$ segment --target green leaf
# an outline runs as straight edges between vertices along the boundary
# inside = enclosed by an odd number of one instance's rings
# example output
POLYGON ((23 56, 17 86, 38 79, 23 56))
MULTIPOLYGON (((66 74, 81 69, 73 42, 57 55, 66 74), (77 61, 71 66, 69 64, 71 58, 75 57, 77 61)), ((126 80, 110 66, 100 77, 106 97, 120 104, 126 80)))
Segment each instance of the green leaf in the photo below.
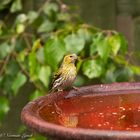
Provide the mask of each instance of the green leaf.
POLYGON ((121 42, 121 46, 120 50, 124 55, 127 51, 128 45, 128 43, 124 36, 120 34, 119 34, 121 42))
POLYGON ((109 83, 116 82, 116 77, 114 73, 115 73, 116 68, 114 64, 108 64, 106 74, 105 72, 105 77, 102 78, 103 83, 109 83))
POLYGON ((15 78, 13 82, 12 87, 11 87, 15 95, 16 95, 18 91, 20 88, 21 87, 24 85, 27 79, 25 75, 20 72, 19 72, 15 78))
POLYGON ((11 59, 7 65, 7 67, 5 73, 6 74, 15 78, 15 74, 16 76, 19 70, 19 66, 16 61, 16 60, 11 59))
POLYGON ((59 8, 57 4, 55 3, 46 3, 43 8, 44 13, 48 15, 51 15, 53 11, 54 12, 58 12, 59 8))
POLYGON ((111 49, 106 39, 104 40, 103 40, 99 43, 97 48, 98 52, 102 59, 103 57, 103 60, 106 60, 109 56, 110 51, 111 49))
POLYGON ((85 44, 85 40, 78 35, 73 33, 65 37, 64 41, 65 43, 66 48, 69 53, 78 53, 83 49, 85 44))
POLYGON ((115 71, 116 81, 118 82, 131 81, 133 77, 133 70, 132 72, 131 68, 127 67, 123 67, 125 68, 120 68, 115 71))
POLYGON ((4 75, 2 79, 0 80, 2 80, 0 84, 1 89, 4 95, 12 95, 11 90, 11 88, 13 77, 8 75, 4 75), (7 85, 8 85, 8 86, 7 87, 7 85))
POLYGON ((1 10, 5 9, 12 0, 1 0, 0 3, 1 1, 0 6, 0 10, 1 10))
POLYGON ((93 44, 94 42, 97 48, 97 51, 99 55, 100 57, 101 55, 101 57, 105 62, 106 60, 109 56, 110 50, 111 52, 111 47, 109 43, 108 42, 107 38, 102 35, 102 33, 99 33, 97 37, 97 41, 95 38, 94 40, 93 44))
POLYGON ((80 37, 81 38, 84 40, 86 41, 84 42, 90 42, 92 37, 90 32, 86 29, 84 29, 80 28, 77 32, 77 33, 80 37))
POLYGON ((47 33, 53 31, 55 28, 56 24, 55 23, 48 20, 45 20, 39 27, 37 31, 40 33, 47 32, 47 33))
POLYGON ((79 59, 77 63, 76 64, 77 73, 79 71, 82 65, 83 61, 79 59))
POLYGON ((27 50, 22 50, 24 51, 20 51, 17 57, 17 61, 21 62, 25 62, 24 61, 26 58, 27 54, 27 50))
POLYGON ((42 47, 38 49, 36 53, 36 57, 38 61, 40 64, 44 64, 45 62, 44 49, 43 47, 42 47))
POLYGON ((108 38, 109 43, 112 48, 110 49, 112 49, 112 53, 115 55, 117 55, 118 52, 121 47, 121 39, 119 35, 117 34, 115 35, 114 35, 108 38))
POLYGON ((43 66, 40 68, 39 75, 40 76, 38 76, 40 80, 44 85, 47 89, 48 88, 50 76, 51 76, 51 68, 48 66, 43 66))
POLYGON ((25 23, 26 22, 28 18, 26 14, 22 13, 23 14, 19 14, 16 19, 16 24, 23 23, 25 23))
POLYGON ((117 64, 118 62, 118 66, 120 64, 124 65, 124 66, 128 64, 128 59, 127 61, 124 55, 116 55, 118 56, 114 57, 114 60, 117 64))
POLYGON ((32 51, 33 52, 37 51, 38 49, 42 47, 41 43, 39 42, 42 40, 38 39, 36 40, 35 40, 33 44, 32 51))
POLYGON ((29 11, 27 16, 29 20, 29 23, 33 23, 37 18, 39 15, 37 12, 33 11, 29 11))
POLYGON ((63 21, 69 21, 70 19, 70 15, 67 13, 58 13, 57 16, 58 20, 63 21))
POLYGON ((90 47, 90 56, 92 56, 96 54, 97 52, 97 45, 99 41, 97 40, 99 39, 94 38, 94 35, 93 37, 93 41, 89 47, 90 47))
POLYGON ((23 33, 25 29, 25 25, 23 24, 17 24, 16 29, 17 34, 19 34, 23 33))
POLYGON ((14 0, 14 2, 13 2, 10 10, 12 13, 22 10, 22 4, 21 0, 14 0))
POLYGON ((19 71, 19 66, 16 61, 17 60, 10 59, 6 67, 5 72, 3 75, 3 77, 1 83, 2 90, 3 94, 11 96, 12 94, 13 96, 13 92, 11 88, 12 87, 13 81, 14 81, 16 76, 19 71))
POLYGON ((38 98, 39 98, 39 97, 44 95, 45 94, 37 90, 35 90, 30 96, 30 100, 34 100, 38 98))
POLYGON ((8 99, 4 97, 0 97, 0 120, 1 122, 4 118, 4 117, 9 110, 9 103, 8 99))
POLYGON ((6 42, 1 44, 0 45, 0 59, 2 59, 6 57, 13 49, 13 46, 11 46, 7 43, 6 42))
POLYGON ((34 81, 38 79, 37 74, 38 76, 38 72, 40 68, 39 64, 37 63, 36 54, 35 52, 31 52, 29 55, 29 68, 30 76, 30 80, 34 81))
POLYGON ((59 38, 55 37, 57 38, 52 39, 48 39, 45 46, 44 50, 45 56, 45 60, 47 64, 51 66, 55 71, 59 63, 62 59, 64 55, 66 52, 66 51, 63 40, 59 38))
POLYGON ((140 76, 140 66, 131 65, 129 66, 134 73, 135 74, 140 76))
POLYGON ((35 41, 34 42, 31 53, 29 55, 29 68, 30 76, 32 77, 30 77, 32 81, 36 81, 38 79, 38 75, 40 68, 41 67, 39 63, 38 63, 41 59, 38 52, 42 47, 40 41, 40 39, 38 39, 35 41))
POLYGON ((98 53, 100 57, 101 57, 103 61, 106 61, 109 56, 111 51, 111 47, 109 43, 108 38, 103 35, 104 34, 100 32, 96 34, 93 36, 93 41, 91 45, 90 46, 90 56, 92 56, 96 54, 97 53, 98 53))
POLYGON ((90 79, 99 77, 102 73, 103 71, 103 66, 102 68, 101 64, 99 60, 88 60, 83 63, 83 68, 82 68, 84 75, 86 75, 89 79, 90 77, 90 79))
POLYGON ((83 77, 85 76, 79 76, 79 74, 76 78, 75 83, 74 81, 74 86, 81 86, 85 84, 86 82, 87 84, 87 78, 83 77))

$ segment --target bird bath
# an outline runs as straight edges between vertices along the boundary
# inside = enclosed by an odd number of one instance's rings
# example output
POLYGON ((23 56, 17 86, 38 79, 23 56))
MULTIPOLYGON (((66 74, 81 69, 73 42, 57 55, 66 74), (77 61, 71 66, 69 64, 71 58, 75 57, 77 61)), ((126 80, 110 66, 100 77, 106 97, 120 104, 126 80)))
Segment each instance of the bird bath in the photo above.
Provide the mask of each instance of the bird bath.
POLYGON ((74 90, 62 92, 54 93, 47 95, 29 103, 24 107, 21 114, 21 118, 24 123, 31 128, 36 131, 46 136, 52 137, 52 138, 61 140, 66 139, 83 140, 81 139, 88 140, 140 140, 140 83, 115 83, 111 84, 107 84, 88 86, 79 88, 79 90, 74 90))

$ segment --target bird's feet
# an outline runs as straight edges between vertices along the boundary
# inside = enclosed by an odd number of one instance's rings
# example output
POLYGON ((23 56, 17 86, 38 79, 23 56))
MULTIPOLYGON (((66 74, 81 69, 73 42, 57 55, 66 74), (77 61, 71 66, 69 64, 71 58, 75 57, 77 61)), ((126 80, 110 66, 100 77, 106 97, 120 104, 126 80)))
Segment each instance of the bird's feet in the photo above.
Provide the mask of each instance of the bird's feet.
POLYGON ((71 90, 65 97, 65 99, 72 98, 70 97, 78 96, 80 92, 80 88, 73 86, 71 87, 75 90, 71 90))
POLYGON ((73 86, 72 88, 77 91, 79 91, 80 88, 73 86))

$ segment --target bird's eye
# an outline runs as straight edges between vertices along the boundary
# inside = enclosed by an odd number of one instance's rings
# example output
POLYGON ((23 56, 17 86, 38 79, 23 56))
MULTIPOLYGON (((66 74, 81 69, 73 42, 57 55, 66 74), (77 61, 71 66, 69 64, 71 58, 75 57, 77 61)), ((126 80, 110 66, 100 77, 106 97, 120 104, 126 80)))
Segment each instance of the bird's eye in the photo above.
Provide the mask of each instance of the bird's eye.
POLYGON ((73 56, 70 56, 71 59, 73 56))

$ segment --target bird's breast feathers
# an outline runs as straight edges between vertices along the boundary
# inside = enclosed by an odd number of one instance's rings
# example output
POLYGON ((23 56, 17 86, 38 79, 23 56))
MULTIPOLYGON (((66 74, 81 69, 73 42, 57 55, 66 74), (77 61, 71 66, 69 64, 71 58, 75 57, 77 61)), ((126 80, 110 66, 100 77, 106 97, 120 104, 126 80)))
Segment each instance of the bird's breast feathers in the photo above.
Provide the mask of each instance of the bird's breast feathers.
POLYGON ((68 67, 63 71, 65 71, 65 75, 64 73, 65 76, 61 76, 64 77, 64 82, 63 83, 64 85, 62 86, 68 86, 72 84, 75 79, 77 74, 76 69, 75 65, 74 67, 68 67))

